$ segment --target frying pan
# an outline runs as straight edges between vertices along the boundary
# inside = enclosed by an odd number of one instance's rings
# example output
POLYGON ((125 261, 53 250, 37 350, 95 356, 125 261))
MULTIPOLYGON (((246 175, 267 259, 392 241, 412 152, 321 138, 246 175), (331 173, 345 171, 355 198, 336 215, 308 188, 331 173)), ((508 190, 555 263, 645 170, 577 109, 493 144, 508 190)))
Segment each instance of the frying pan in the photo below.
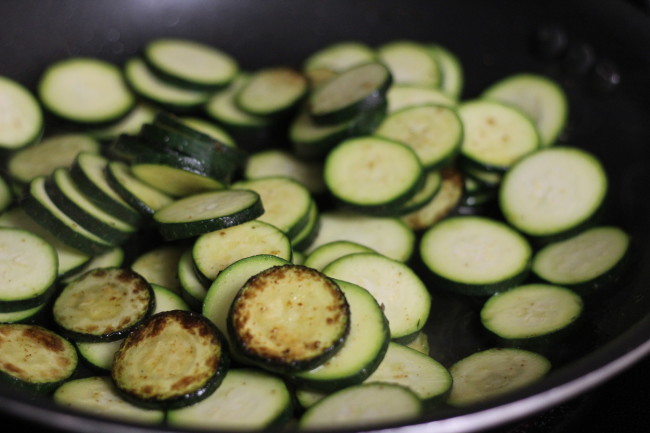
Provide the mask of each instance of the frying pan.
MULTIPOLYGON (((0 3, 0 75, 11 77, 32 88, 46 64, 64 57, 86 55, 121 63, 140 49, 148 39, 164 36, 186 37, 214 45, 235 56, 245 69, 284 64, 298 66, 311 52, 339 40, 358 40, 374 46, 397 38, 439 43, 458 55, 465 69, 464 99, 472 98, 488 85, 509 74, 524 71, 538 72, 556 79, 565 88, 570 102, 570 120, 561 141, 590 150, 604 161, 612 185, 604 220, 622 227, 633 236, 632 259, 623 278, 615 286, 587 301, 586 327, 573 343, 557 347, 551 356, 555 367, 547 378, 523 390, 468 409, 447 409, 431 412, 410 425, 384 426, 398 432, 469 432, 499 426, 558 405, 612 379, 650 353, 650 199, 650 16, 630 1, 561 0, 540 2, 461 0, 446 1, 402 0, 180 0, 45 1, 5 0, 0 3)), ((174 431, 163 426, 145 427, 61 409, 47 399, 31 396, 4 386, 0 388, 0 411, 54 430, 85 432, 147 432, 174 431)), ((437 292, 428 329, 435 358, 446 365, 488 344, 475 331, 475 306, 437 292)))

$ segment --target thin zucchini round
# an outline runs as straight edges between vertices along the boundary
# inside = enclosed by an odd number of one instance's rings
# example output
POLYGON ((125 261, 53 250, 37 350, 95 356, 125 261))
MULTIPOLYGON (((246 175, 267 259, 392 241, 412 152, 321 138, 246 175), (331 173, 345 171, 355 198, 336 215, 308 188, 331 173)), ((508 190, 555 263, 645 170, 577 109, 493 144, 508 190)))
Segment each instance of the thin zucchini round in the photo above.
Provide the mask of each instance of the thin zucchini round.
POLYGON ((292 380, 309 389, 325 391, 333 391, 348 386, 360 383, 374 373, 384 358, 390 339, 390 332, 387 320, 377 300, 366 290, 357 285, 341 280, 336 281, 343 292, 350 308, 350 331, 341 349, 331 358, 322 365, 310 370, 297 373, 292 376, 292 380))
POLYGON ((410 389, 422 400, 429 403, 440 402, 444 401, 449 394, 452 386, 452 378, 447 368, 428 354, 395 342, 390 342, 384 357, 374 372, 366 379, 363 383, 391 383, 404 386, 410 389))
POLYGON ((524 280, 528 274, 532 257, 532 248, 524 237, 506 224, 490 218, 479 216, 457 216, 448 218, 436 224, 423 234, 420 245, 420 254, 423 261, 436 279, 438 285, 452 291, 478 296, 490 295, 496 292, 516 286, 524 280))
POLYGON ((0 378, 20 388, 47 394, 73 375, 78 365, 78 357, 74 345, 60 335, 39 325, 25 324, 0 324, 0 345, 2 349, 0 353, 0 378))
POLYGON ((312 203, 312 198, 310 193, 304 185, 293 179, 286 176, 271 176, 254 179, 242 180, 232 185, 233 189, 254 191, 259 196, 265 212, 259 216, 257 220, 273 225, 282 231, 291 239, 307 225, 312 203))
POLYGON ((581 293, 589 288, 593 289, 601 287, 618 276, 630 250, 630 236, 619 227, 611 226, 598 226, 584 231, 568 239, 548 244, 538 251, 533 258, 532 269, 533 273, 545 281, 555 284, 567 286, 573 288, 581 293))
POLYGON ((307 92, 308 86, 306 78, 298 71, 288 67, 267 67, 253 73, 247 83, 236 93, 236 103, 244 111, 257 116, 272 116, 276 117, 284 114, 295 107, 307 92))
POLYGON ((122 338, 150 315, 155 307, 155 299, 151 286, 143 277, 128 269, 118 268, 96 268, 85 273, 65 286, 55 299, 52 310, 54 320, 61 332, 76 341, 98 342, 103 341, 112 341, 122 338))
POLYGON ((375 252, 370 248, 353 241, 341 240, 337 240, 320 245, 310 252, 304 261, 304 265, 312 268, 321 271, 329 264, 337 259, 350 254, 365 252, 375 252))
POLYGON ((55 249, 42 238, 23 229, 0 227, 0 312, 4 313, 23 310, 36 307, 45 303, 52 292, 58 273, 58 257, 55 249))
POLYGON ((103 124, 113 122, 128 114, 135 104, 135 98, 126 84, 119 68, 112 64, 99 59, 82 57, 74 57, 53 63, 45 70, 38 84, 38 94, 44 106, 56 115, 68 121, 84 124, 103 124))
POLYGON ((126 401, 118 394, 112 381, 109 376, 90 376, 69 381, 57 388, 53 395, 54 401, 60 406, 91 414, 112 418, 117 418, 134 423, 155 425, 163 422, 166 413, 161 410, 151 410, 140 408, 126 401))
POLYGON ((464 407, 482 402, 514 391, 539 380, 550 370, 551 364, 545 357, 537 353, 520 349, 506 348, 492 348, 472 354, 454 363, 450 368, 453 381, 452 390, 446 403, 458 407, 464 407))
POLYGON ((385 95, 392 82, 392 75, 386 66, 378 62, 371 62, 355 66, 342 72, 316 89, 312 91, 307 100, 307 109, 312 119, 319 124, 328 124, 339 123, 351 119, 361 112, 372 108, 385 102, 385 95))
POLYGON ((525 112, 534 120, 541 137, 541 147, 553 146, 566 125, 568 116, 568 99, 564 91, 556 81, 542 75, 527 73, 510 75, 493 84, 483 91, 482 97, 512 104, 525 112))
POLYGON ((377 48, 378 58, 387 65, 394 78, 394 82, 400 84, 411 84, 427 86, 438 88, 442 77, 440 67, 427 46, 423 44, 410 40, 393 40, 377 48))
POLYGON ((594 220, 605 199, 608 188, 608 179, 602 163, 594 156, 586 151, 577 148, 554 146, 534 153, 523 159, 508 171, 502 181, 499 193, 499 206, 506 220, 517 229, 531 236, 543 239, 556 239, 567 237, 594 220))
POLYGON ((159 38, 148 42, 143 50, 143 59, 154 72, 163 79, 182 87, 213 91, 226 85, 234 78, 239 69, 236 61, 228 54, 212 46, 193 40, 174 38, 159 38))
POLYGON ((197 109, 209 99, 210 93, 203 90, 199 90, 184 88, 160 79, 155 73, 153 73, 145 61, 139 57, 134 57, 127 60, 124 66, 124 75, 129 85, 137 95, 149 102, 175 112, 188 112, 197 109))
POLYGON ((222 335, 212 323, 198 313, 180 310, 174 310, 155 314, 145 321, 127 336, 116 354, 111 371, 111 376, 120 394, 129 401, 141 407, 160 409, 174 409, 194 404, 208 397, 218 388, 230 365, 230 359, 222 335))
POLYGON ((308 429, 331 430, 335 428, 367 428, 392 423, 413 421, 423 412, 422 403, 415 393, 400 385, 381 383, 370 383, 357 385, 345 388, 323 398, 309 408, 302 416, 298 422, 301 429, 308 429))
POLYGON ((414 150, 426 170, 437 170, 450 163, 460 151, 463 135, 463 124, 455 109, 449 106, 430 104, 425 104, 404 108, 388 114, 373 134, 406 144, 414 150))
POLYGON ((66 133, 46 137, 36 144, 21 149, 13 154, 8 161, 7 168, 10 178, 22 184, 26 184, 39 175, 50 175, 57 167, 70 167, 81 152, 98 154, 100 150, 100 143, 90 135, 82 133, 66 133))
POLYGON ((389 322, 391 339, 407 339, 421 330, 429 317, 431 304, 431 296, 423 282, 419 277, 410 267, 403 263, 386 257, 377 253, 356 253, 339 258, 325 267, 323 272, 331 278, 346 281, 360 286, 369 291, 383 307, 385 315, 389 322))
POLYGON ((388 109, 389 114, 393 113, 407 107, 417 106, 427 104, 432 104, 450 107, 455 107, 458 103, 439 89, 423 85, 395 84, 390 87, 387 93, 388 109))
POLYGON ((262 430, 273 427, 282 427, 290 418, 293 412, 291 393, 282 379, 278 377, 260 370, 238 368, 229 370, 218 389, 206 399, 185 408, 170 410, 167 414, 167 423, 172 426, 183 428, 204 428, 230 430, 262 430))
POLYGON ((461 155, 464 162, 487 170, 503 172, 507 170, 515 163, 523 157, 534 152, 539 148, 540 142, 538 131, 532 120, 518 108, 491 100, 484 99, 465 102, 459 106, 458 111, 464 126, 464 134, 461 146, 461 155))
POLYGON ((237 351, 244 357, 265 369, 285 373, 296 372, 314 368, 335 356, 348 336, 350 324, 350 310, 344 294, 336 283, 320 272, 300 265, 287 264, 266 269, 249 279, 236 295, 229 311, 227 324, 230 337, 237 351))
POLYGON ((424 179, 424 170, 419 159, 413 150, 403 143, 375 136, 368 136, 345 140, 329 153, 325 161, 324 170, 324 179, 330 193, 338 200, 356 210, 369 212, 397 207, 411 198, 421 186, 424 179))
POLYGON ((3 105, 0 109, 0 148, 13 150, 22 148, 35 142, 39 139, 43 131, 44 126, 42 109, 36 97, 26 88, 21 84, 7 77, 0 77, 0 99, 3 101, 3 105))
POLYGON ((195 194, 175 201, 157 210, 153 215, 153 219, 157 226, 159 231, 165 240, 173 240, 184 239, 197 236, 205 233, 222 229, 249 221, 262 216, 265 212, 260 195, 253 191, 233 189, 195 194))
POLYGON ((107 164, 105 171, 109 185, 130 205, 144 215, 149 216, 153 215, 155 211, 168 204, 174 201, 172 197, 164 192, 159 190, 135 177, 127 164, 117 161, 112 161, 107 164))
POLYGON ((541 340, 563 333, 573 325, 583 313, 583 303, 581 297, 574 292, 566 288, 558 286, 545 284, 525 284, 496 294, 489 298, 482 308, 480 314, 481 322, 485 328, 500 338, 514 345, 522 345, 541 340))
POLYGON ((336 75, 354 66, 376 60, 376 54, 374 49, 363 43, 356 41, 342 41, 327 46, 311 54, 303 63, 303 70, 310 82, 311 87, 315 88, 336 75))

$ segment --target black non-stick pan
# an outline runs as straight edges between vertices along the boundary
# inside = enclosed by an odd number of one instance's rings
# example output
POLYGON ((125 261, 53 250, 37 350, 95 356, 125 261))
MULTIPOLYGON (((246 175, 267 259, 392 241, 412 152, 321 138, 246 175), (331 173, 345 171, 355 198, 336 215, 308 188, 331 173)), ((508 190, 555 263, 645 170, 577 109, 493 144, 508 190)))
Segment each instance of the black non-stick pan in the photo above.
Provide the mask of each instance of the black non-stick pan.
MULTIPOLYGON (((0 2, 0 73, 33 88, 44 67, 54 60, 74 56, 95 56, 120 64, 154 37, 175 36, 206 42, 231 54, 248 70, 271 65, 299 65, 310 53, 335 41, 358 40, 374 46, 397 38, 439 43, 458 55, 465 72, 464 99, 472 98, 493 82, 509 74, 526 71, 539 73, 557 80, 566 90, 570 103, 569 123, 560 140, 568 144, 588 149, 604 161, 611 183, 611 193, 603 219, 628 231, 633 239, 632 259, 625 274, 614 286, 588 300, 586 325, 572 342, 555 348, 551 356, 555 367, 544 380, 516 393, 471 408, 432 411, 411 425, 390 427, 398 432, 466 432, 501 426, 558 405, 604 383, 650 354, 650 15, 632 1, 549 0, 541 2, 461 0, 119 0, 54 1, 6 0, 0 2)), ((0 390, 0 412, 29 421, 46 429, 82 432, 139 432, 172 431, 163 426, 145 427, 61 409, 46 398, 34 397, 1 385, 0 390)), ((488 344, 472 331, 474 306, 444 295, 437 296, 428 328, 435 357, 446 365, 488 344)))

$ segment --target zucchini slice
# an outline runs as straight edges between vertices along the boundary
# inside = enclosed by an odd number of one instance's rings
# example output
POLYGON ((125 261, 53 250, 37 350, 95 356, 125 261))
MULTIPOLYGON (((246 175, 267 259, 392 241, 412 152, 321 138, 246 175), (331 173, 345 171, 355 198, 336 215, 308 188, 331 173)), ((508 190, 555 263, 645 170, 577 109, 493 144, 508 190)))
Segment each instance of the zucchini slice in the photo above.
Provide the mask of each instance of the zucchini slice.
POLYGON ((163 422, 166 413, 161 410, 151 410, 138 407, 124 400, 117 392, 109 376, 91 376, 69 381, 57 388, 53 395, 53 399, 58 405, 72 409, 109 418, 119 419, 140 424, 159 424, 163 422))
POLYGON ((489 295, 516 286, 527 277, 532 259, 532 249, 526 238, 504 223, 490 218, 479 216, 455 216, 439 222, 424 233, 420 245, 420 254, 424 263, 431 272, 440 287, 470 295, 480 296, 489 295))
POLYGON ((385 103, 386 93, 392 82, 392 77, 390 72, 384 64, 377 62, 371 62, 356 66, 342 72, 310 93, 307 100, 307 109, 312 119, 319 124, 336 124, 353 118, 361 112, 385 103))
POLYGON ((563 287, 545 284, 526 284, 494 295, 487 300, 480 312, 481 322, 485 328, 500 338, 514 345, 530 344, 534 341, 548 340, 551 335, 557 335, 564 332, 581 317, 583 310, 583 303, 581 297, 572 291, 563 287))
POLYGON ((285 150, 277 149, 270 149, 257 152, 249 156, 243 174, 246 179, 260 179, 258 178, 281 176, 288 177, 299 182, 306 187, 309 192, 313 194, 318 194, 325 191, 325 185, 323 181, 322 174, 323 167, 321 161, 306 161, 285 150))
POLYGON ((308 86, 307 80, 301 72, 288 67, 267 67, 259 70, 252 74, 249 80, 236 94, 236 102, 241 109, 251 114, 259 116, 271 116, 276 117, 286 113, 295 107, 307 92, 308 86))
POLYGON ((407 387, 417 395, 421 400, 429 403, 442 402, 447 398, 452 386, 452 378, 447 368, 430 356, 417 350, 395 342, 390 342, 384 357, 373 373, 363 383, 391 383, 407 387))
POLYGON ((463 196, 464 190, 464 180, 463 176, 458 170, 451 168, 446 168, 441 170, 442 180, 439 191, 434 195, 430 201, 420 208, 411 212, 401 216, 400 220, 411 229, 419 232, 428 229, 438 222, 452 213, 458 206, 463 196))
POLYGON ((8 161, 7 169, 10 178, 22 184, 26 184, 39 175, 50 175, 58 167, 70 167, 81 152, 85 152, 97 154, 100 150, 100 143, 90 135, 79 133, 65 133, 46 137, 36 144, 21 149, 13 154, 8 161))
POLYGON ((394 217, 381 217, 366 215, 360 215, 349 212, 335 211, 326 211, 321 213, 320 228, 316 238, 306 252, 310 253, 323 244, 339 240, 349 240, 368 247, 377 252, 393 259, 405 262, 412 256, 415 244, 415 234, 412 229, 399 219, 394 217))
POLYGON ((23 203, 23 208, 30 217, 63 243, 69 246, 89 255, 94 255, 103 253, 113 248, 114 245, 106 241, 80 226, 77 222, 72 219, 56 206, 48 195, 45 186, 46 177, 40 176, 31 181, 29 192, 23 203))
POLYGON ((403 84, 393 84, 387 92, 388 110, 389 115, 404 108, 428 104, 440 105, 450 107, 455 107, 458 103, 449 96, 442 92, 442 90, 428 86, 403 84))
POLYGON ((529 115, 534 120, 541 137, 541 147, 547 147, 553 145, 566 125, 568 116, 568 99, 564 91, 557 82, 545 76, 528 73, 523 73, 506 77, 493 84, 482 92, 482 97, 514 105, 529 115))
POLYGON ((312 88, 316 87, 339 73, 355 66, 378 60, 374 49, 361 42, 355 41, 342 41, 327 46, 311 54, 304 62, 302 69, 309 80, 312 88))
POLYGON ((56 250, 58 261, 58 269, 57 273, 59 278, 65 278, 70 275, 81 269, 91 260, 91 256, 67 245, 61 241, 33 220, 25 211, 23 207, 17 206, 6 211, 0 215, 0 226, 26 230, 31 233, 40 237, 49 244, 56 250))
POLYGON ((455 53, 449 50, 448 48, 438 44, 429 44, 427 48, 438 64, 441 74, 441 81, 439 86, 442 91, 451 98, 458 100, 462 93, 464 85, 464 72, 462 63, 455 53))
POLYGON ((532 271, 540 278, 551 283, 570 287, 581 292, 589 288, 593 289, 604 286, 608 282, 619 276, 619 272, 629 255, 630 245, 630 236, 619 227, 611 226, 599 226, 584 231, 577 235, 562 241, 549 244, 538 251, 533 258, 532 271))
POLYGON ((243 258, 229 265, 222 271, 218 275, 207 291, 202 306, 202 314, 214 323, 227 338, 229 338, 228 334, 227 323, 228 312, 237 293, 251 277, 261 272, 274 266, 280 266, 290 263, 286 260, 276 256, 265 254, 252 256, 243 258))
POLYGON ((308 408, 299 421, 299 428, 306 429, 331 430, 335 428, 367 428, 392 423, 413 421, 421 415, 423 409, 421 400, 410 390, 400 385, 381 383, 370 383, 357 385, 345 388, 323 398, 308 408))
POLYGON ((232 185, 233 190, 247 190, 254 191, 260 197, 264 212, 257 219, 272 225, 284 232, 291 239, 307 225, 312 203, 311 195, 305 186, 297 181, 285 176, 272 176, 267 177, 240 181, 232 185))
POLYGON ((428 104, 402 108, 389 114, 376 129, 374 134, 406 144, 414 150, 426 170, 437 170, 449 164, 459 152, 463 138, 463 124, 455 109, 448 106, 428 104))
POLYGON ((0 148, 13 150, 22 148, 36 142, 40 137, 44 129, 43 115, 40 104, 34 95, 26 88, 21 84, 9 78, 0 76, 0 98, 3 102, 3 106, 0 110, 0 148))
POLYGON ((141 221, 141 214, 124 200, 110 185, 107 179, 105 170, 109 160, 100 154, 87 152, 82 152, 77 155, 70 168, 70 175, 72 180, 79 189, 81 193, 97 205, 116 217, 128 224, 138 226, 141 221))
POLYGON ((203 302, 209 287, 204 281, 206 279, 199 276, 193 261, 192 254, 192 248, 187 248, 179 260, 177 271, 178 278, 181 286, 181 296, 188 304, 192 310, 200 311, 203 306, 203 302))
POLYGON ((73 344, 58 334, 41 326, 29 324, 0 324, 0 377, 21 388, 47 394, 73 375, 78 365, 78 356, 73 344))
POLYGON ((359 285, 370 292, 382 306, 389 323, 391 339, 408 339, 413 336, 423 328, 430 314, 431 296, 423 282, 413 270, 405 264, 376 253, 357 253, 342 257, 329 264, 323 271, 328 277, 359 285))
POLYGON ((218 389, 206 399, 185 408, 170 410, 167 415, 167 423, 172 426, 183 428, 205 428, 234 431, 243 430, 261 430, 273 427, 280 427, 289 420, 293 411, 292 406, 292 398, 288 388, 282 379, 260 370, 239 368, 229 370, 218 389))
POLYGON ((601 161, 587 151, 570 147, 553 146, 536 152, 520 161, 504 176, 499 192, 499 206, 506 220, 516 228, 531 236, 546 239, 557 239, 569 236, 593 222, 606 197, 608 186, 608 178, 601 161))
POLYGON ((175 292, 180 292, 180 283, 178 273, 178 268, 181 256, 186 250, 185 246, 173 244, 163 244, 163 245, 146 250, 133 259, 130 267, 135 272, 142 276, 151 284, 155 284, 166 288, 175 292))
POLYGON ((147 43, 143 50, 143 58, 152 71, 163 79, 174 83, 182 87, 213 91, 226 85, 235 77, 239 69, 237 62, 228 54, 214 47, 192 40, 173 38, 158 38, 147 43))
POLYGON ((102 341, 112 341, 122 338, 147 317, 151 314, 155 306, 155 298, 150 284, 141 276, 128 269, 118 268, 98 268, 89 271, 65 286, 55 299, 52 310, 55 323, 60 327, 62 333, 77 341, 97 342, 102 341))
POLYGON ((174 409, 194 404, 210 396, 220 385, 229 367, 230 359, 221 334, 213 324, 198 313, 180 310, 174 310, 155 314, 145 321, 126 337, 115 357, 111 372, 111 376, 120 394, 129 401, 141 407, 163 409, 174 409))
POLYGON ((157 226, 159 231, 165 240, 175 240, 193 237, 247 222, 264 215, 265 209, 259 194, 254 191, 233 189, 196 194, 180 199, 157 210, 153 215, 153 219, 157 226))
POLYGON ((336 282, 342 290, 349 305, 350 313, 350 331, 342 347, 333 357, 314 369, 297 373, 292 376, 292 380, 309 389, 325 391, 334 391, 344 387, 361 383, 372 374, 383 361, 390 339, 390 334, 388 322, 377 300, 366 290, 357 285, 340 280, 336 282))
POLYGON ((323 244, 314 249, 306 258, 303 264, 308 267, 321 271, 329 264, 335 260, 350 254, 359 253, 375 252, 370 248, 353 241, 337 240, 323 244))
POLYGON ((58 274, 58 257, 55 249, 41 237, 23 229, 0 227, 0 312, 9 312, 23 310, 36 307, 45 303, 51 293, 58 274))
POLYGON ((377 48, 378 58, 387 65, 393 77, 395 83, 400 84, 410 84, 427 86, 438 88, 440 84, 442 77, 441 69, 436 60, 427 46, 411 40, 396 40, 387 43, 377 48))
POLYGON ((53 63, 47 67, 38 84, 38 94, 45 108, 61 118, 76 123, 87 124, 103 124, 116 121, 129 113, 135 104, 135 97, 126 84, 121 71, 117 66, 103 60, 84 57, 74 57, 53 63))
POLYGON ((81 226, 113 245, 121 245, 137 231, 137 227, 127 223, 104 210, 102 206, 96 204, 80 191, 70 174, 70 170, 66 167, 59 167, 48 179, 45 184, 46 192, 56 206, 81 226))
POLYGON ((342 346, 348 335, 350 324, 350 310, 344 294, 336 283, 320 272, 300 265, 287 264, 272 267, 257 274, 248 280, 236 295, 229 311, 227 326, 232 343, 242 356, 265 369, 284 373, 288 373, 315 368, 334 356, 342 346))
POLYGON ((550 370, 551 364, 545 357, 537 353, 520 349, 502 348, 492 348, 472 354, 454 363, 450 368, 453 384, 447 403, 453 406, 463 407, 482 402, 508 393, 521 388, 539 380, 550 370))
POLYGON ((484 99, 468 101, 461 104, 458 109, 464 128, 464 134, 461 146, 461 156, 466 163, 488 170, 503 172, 509 169, 512 165, 523 157, 537 150, 540 144, 540 139, 537 129, 532 120, 519 109, 496 101, 484 99))
POLYGON ((171 111, 178 112, 188 112, 197 109, 209 99, 210 93, 206 91, 186 88, 162 80, 154 73, 143 59, 139 57, 134 57, 127 60, 124 66, 124 75, 129 85, 133 90, 137 94, 145 100, 155 105, 161 106, 171 111))
POLYGON ((399 142, 375 136, 367 136, 345 140, 334 148, 327 156, 324 167, 324 177, 328 190, 336 199, 355 210, 369 212, 395 208, 409 200, 422 186, 424 179, 424 169, 416 153, 407 145, 399 142))
POLYGON ((194 264, 200 278, 210 283, 216 278, 218 274, 228 266, 240 259, 261 254, 269 254, 290 261, 292 256, 292 250, 290 241, 284 233, 274 226, 257 220, 253 220, 248 222, 220 230, 207 233, 198 237, 194 243, 192 250, 194 264))
POLYGON ((164 192, 157 189, 142 181, 133 175, 128 165, 118 161, 111 161, 107 165, 105 170, 109 184, 127 203, 139 211, 141 214, 149 216, 153 215, 155 211, 174 201, 172 197, 164 192))

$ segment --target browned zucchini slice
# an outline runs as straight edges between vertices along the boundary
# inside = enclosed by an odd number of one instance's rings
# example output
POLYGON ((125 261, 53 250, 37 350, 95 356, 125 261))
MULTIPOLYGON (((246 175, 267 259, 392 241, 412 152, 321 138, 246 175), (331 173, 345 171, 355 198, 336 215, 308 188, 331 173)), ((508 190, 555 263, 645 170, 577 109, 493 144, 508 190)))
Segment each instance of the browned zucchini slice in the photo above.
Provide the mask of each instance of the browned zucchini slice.
POLYGON ((288 264, 270 268, 251 277, 237 294, 230 309, 228 321, 228 331, 235 346, 247 358, 264 368, 281 372, 294 372, 314 368, 333 356, 340 348, 348 335, 350 323, 350 311, 346 298, 337 284, 319 271, 299 265, 288 264))
POLYGON ((190 311, 173 310, 159 313, 152 316, 127 336, 115 356, 111 374, 119 392, 129 401, 143 407, 162 409, 180 408, 197 402, 207 397, 215 391, 220 384, 229 366, 229 358, 222 334, 218 330, 210 321, 201 315, 190 311))

